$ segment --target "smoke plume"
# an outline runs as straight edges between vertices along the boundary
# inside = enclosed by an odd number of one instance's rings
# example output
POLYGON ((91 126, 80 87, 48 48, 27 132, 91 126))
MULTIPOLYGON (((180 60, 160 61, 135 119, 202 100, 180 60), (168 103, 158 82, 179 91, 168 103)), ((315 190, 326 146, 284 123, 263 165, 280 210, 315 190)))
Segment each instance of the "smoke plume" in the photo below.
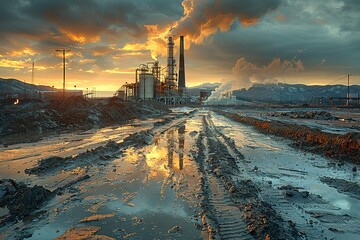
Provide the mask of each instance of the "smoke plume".
POLYGON ((286 60, 282 61, 278 58, 274 58, 268 65, 260 66, 247 61, 245 58, 239 58, 236 62, 232 69, 233 80, 227 81, 217 88, 211 95, 208 100, 209 101, 217 100, 228 97, 231 92, 238 89, 247 88, 251 87, 254 83, 277 83, 279 78, 283 78, 284 74, 295 73, 300 72, 304 70, 304 66, 301 60, 291 59, 293 60, 286 60))
POLYGON ((200 44, 208 37, 218 32, 224 32, 228 31, 233 23, 237 20, 245 27, 256 24, 260 18, 264 16, 269 12, 278 8, 282 1, 283 0, 269 0, 265 1, 261 0, 239 0, 235 1, 231 0, 185 0, 181 3, 184 9, 184 13, 182 18, 176 22, 167 26, 160 30, 157 25, 147 26, 148 33, 148 37, 146 45, 146 49, 150 50, 154 59, 157 55, 166 56, 166 49, 162 48, 166 45, 166 36, 174 36, 175 40, 181 35, 185 36, 185 46, 188 50, 192 44, 200 44))

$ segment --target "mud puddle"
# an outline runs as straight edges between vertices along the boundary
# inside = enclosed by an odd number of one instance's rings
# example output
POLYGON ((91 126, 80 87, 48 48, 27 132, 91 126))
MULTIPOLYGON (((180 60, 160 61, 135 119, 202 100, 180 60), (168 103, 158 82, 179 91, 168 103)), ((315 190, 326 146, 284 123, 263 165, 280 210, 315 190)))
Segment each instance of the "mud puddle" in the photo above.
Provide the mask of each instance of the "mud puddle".
POLYGON ((330 186, 321 181, 322 176, 345 180, 359 185, 360 177, 358 173, 352 171, 354 165, 346 164, 339 166, 332 164, 331 160, 315 155, 299 151, 288 146, 288 141, 258 133, 251 127, 236 123, 216 114, 212 114, 212 119, 216 126, 227 136, 235 140, 236 145, 245 157, 245 161, 238 161, 238 166, 242 170, 241 174, 257 184, 261 189, 260 196, 267 202, 285 219, 294 223, 297 228, 309 239, 317 238, 340 239, 356 239, 360 237, 360 232, 357 227, 360 223, 360 214, 357 210, 360 206, 360 201, 345 192, 336 191, 339 187, 330 186), (341 220, 347 215, 346 221, 341 220), (285 187, 290 185, 290 190, 285 187))
MULTIPOLYGON (((192 118, 184 122, 180 123, 160 134, 155 136, 151 145, 138 149, 132 147, 125 150, 122 156, 104 165, 91 166, 87 171, 91 178, 76 185, 50 202, 46 208, 47 216, 22 226, 17 225, 21 231, 32 233, 32 237, 26 239, 53 239, 66 233, 73 234, 89 230, 94 237, 99 236, 120 239, 201 239, 201 230, 198 226, 202 223, 199 218, 200 207, 196 197, 199 193, 197 168, 190 156, 190 151, 194 151, 195 141, 194 132, 198 132, 198 127, 192 118)), ((12 226, 6 233, 11 235, 13 230, 12 226)))
POLYGON ((78 175, 85 171, 83 169, 75 169, 69 172, 62 172, 56 176, 46 177, 32 177, 24 173, 24 169, 29 168, 37 164, 38 160, 53 156, 65 157, 77 155, 89 149, 94 149, 97 147, 104 145, 110 140, 120 142, 125 138, 131 134, 138 131, 150 129, 157 119, 152 119, 145 122, 141 122, 138 120, 132 122, 126 125, 109 127, 95 130, 71 134, 64 134, 57 136, 47 138, 39 142, 33 143, 17 144, 6 147, 0 146, 0 174, 1 178, 9 178, 50 187, 59 181, 73 175, 78 175))

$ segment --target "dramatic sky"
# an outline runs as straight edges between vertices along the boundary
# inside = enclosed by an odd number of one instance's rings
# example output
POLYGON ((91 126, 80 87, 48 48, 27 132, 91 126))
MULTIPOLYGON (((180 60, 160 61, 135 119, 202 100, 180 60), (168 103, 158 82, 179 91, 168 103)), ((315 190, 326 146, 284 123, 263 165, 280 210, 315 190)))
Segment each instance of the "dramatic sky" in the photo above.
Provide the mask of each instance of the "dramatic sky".
POLYGON ((187 85, 191 86, 206 82, 219 82, 234 81, 241 87, 248 87, 255 82, 276 82, 318 84, 347 84, 345 74, 351 73, 351 83, 360 85, 360 0, 354 0, 111 0, 1 0, 0 5, 0 78, 16 78, 27 82, 31 82, 31 63, 35 61, 35 83, 58 87, 62 87, 62 57, 54 50, 63 48, 70 49, 67 59, 67 88, 73 88, 75 84, 80 89, 95 87, 99 90, 117 90, 123 83, 134 81, 134 69, 140 64, 158 59, 164 68, 166 64, 166 37, 174 36, 178 48, 178 37, 184 34, 186 49, 185 53, 187 85))

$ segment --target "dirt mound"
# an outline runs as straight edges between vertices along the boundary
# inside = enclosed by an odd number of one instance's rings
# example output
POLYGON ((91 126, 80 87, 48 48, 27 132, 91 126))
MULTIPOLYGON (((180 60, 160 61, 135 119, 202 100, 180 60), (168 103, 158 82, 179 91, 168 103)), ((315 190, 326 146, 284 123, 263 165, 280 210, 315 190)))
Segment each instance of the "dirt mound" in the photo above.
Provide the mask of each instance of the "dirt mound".
POLYGON ((116 123, 120 121, 126 121, 131 119, 140 118, 145 118, 153 116, 158 116, 171 112, 166 106, 155 101, 149 100, 150 101, 133 102, 125 101, 118 98, 110 98, 107 104, 101 109, 102 119, 103 123, 107 124, 111 124, 116 123))
POLYGON ((70 97, 64 100, 55 100, 50 103, 47 108, 55 111, 59 114, 60 118, 60 124, 67 125, 87 126, 90 127, 90 125, 99 123, 89 116, 93 115, 97 116, 99 111, 94 104, 90 102, 86 99, 80 96, 76 96, 74 97, 70 97))
POLYGON ((335 120, 339 119, 338 117, 334 117, 331 113, 324 111, 311 111, 307 112, 299 111, 293 111, 289 112, 279 112, 269 113, 268 116, 275 117, 285 117, 299 119, 307 119, 326 120, 335 120))
POLYGON ((38 162, 38 166, 32 168, 26 169, 23 171, 27 174, 38 174, 46 171, 49 169, 55 169, 61 166, 71 158, 64 158, 56 156, 52 156, 41 160, 38 162))
POLYGON ((80 96, 75 97, 70 97, 66 99, 51 100, 50 102, 25 102, 18 105, 6 105, 1 107, 0 120, 0 130, 1 142, 6 145, 21 142, 27 142, 36 141, 46 134, 57 132, 64 132, 80 130, 87 130, 93 127, 106 126, 123 123, 129 120, 140 118, 156 117, 171 112, 166 106, 155 101, 148 101, 138 102, 124 101, 118 98, 100 99, 87 99, 80 96))
POLYGON ((134 119, 138 117, 141 117, 141 111, 139 111, 138 107, 135 103, 131 102, 124 101, 118 98, 110 98, 107 104, 104 105, 101 110, 102 120, 103 124, 114 124, 119 122, 123 122, 129 120, 134 119))
POLYGON ((111 158, 111 154, 117 152, 120 148, 120 146, 122 145, 110 140, 106 144, 105 146, 100 146, 94 149, 88 150, 75 156, 71 156, 63 158, 58 156, 53 156, 39 160, 37 166, 31 168, 25 169, 25 173, 38 175, 58 170, 59 168, 63 168, 75 162, 80 162, 84 164, 89 161, 95 161, 95 159, 107 160, 111 158))

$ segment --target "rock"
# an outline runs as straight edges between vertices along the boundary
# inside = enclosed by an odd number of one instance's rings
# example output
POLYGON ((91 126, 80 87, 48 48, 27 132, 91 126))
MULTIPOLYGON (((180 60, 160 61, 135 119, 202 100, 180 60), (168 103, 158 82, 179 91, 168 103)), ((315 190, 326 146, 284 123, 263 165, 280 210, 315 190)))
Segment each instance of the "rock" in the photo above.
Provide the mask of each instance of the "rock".
POLYGON ((49 200, 52 195, 51 191, 48 190, 40 186, 35 185, 34 187, 24 187, 19 189, 11 198, 7 205, 7 209, 8 208, 11 215, 13 215, 21 217, 29 215, 31 212, 35 210, 40 208, 42 204, 48 200, 49 200))
POLYGON ((295 196, 294 195, 294 193, 290 190, 286 190, 288 191, 285 191, 286 196, 291 197, 295 196))
POLYGON ((16 184, 16 182, 10 179, 3 179, 5 180, 0 180, 0 207, 2 204, 3 199, 6 195, 10 195, 16 192, 17 187, 18 189, 18 184, 16 184))
POLYGON ((182 227, 178 225, 176 226, 175 226, 169 229, 168 232, 170 234, 178 234, 182 233, 182 227))
POLYGON ((2 196, 0 199, 0 206, 9 208, 9 214, 13 217, 17 217, 21 218, 30 214, 35 210, 39 209, 43 203, 49 200, 49 199, 55 195, 50 191, 40 186, 29 187, 23 184, 19 184, 14 181, 10 179, 8 180, 0 180, 1 192, 2 196))
POLYGON ((302 193, 302 197, 307 198, 309 197, 309 192, 307 191, 302 191, 304 192, 300 192, 302 193))

